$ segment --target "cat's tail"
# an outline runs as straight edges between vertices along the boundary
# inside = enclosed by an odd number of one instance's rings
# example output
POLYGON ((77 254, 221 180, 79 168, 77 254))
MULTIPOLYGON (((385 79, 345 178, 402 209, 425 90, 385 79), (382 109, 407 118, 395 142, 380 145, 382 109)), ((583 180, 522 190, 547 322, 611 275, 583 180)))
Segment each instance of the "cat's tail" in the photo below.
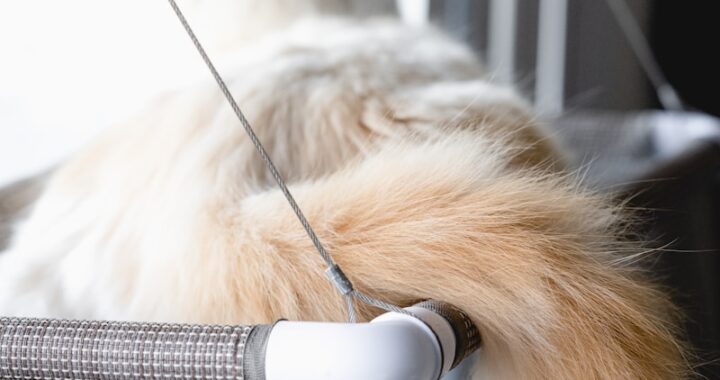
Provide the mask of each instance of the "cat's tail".
MULTIPOLYGON (((471 315, 483 335, 483 347, 479 373, 496 378, 551 379, 681 379, 689 375, 683 347, 676 337, 675 322, 668 298, 645 278, 635 263, 638 247, 618 241, 618 212, 604 200, 580 190, 566 179, 507 169, 507 151, 474 133, 462 133, 428 142, 408 142, 385 147, 362 162, 322 180, 292 187, 298 200, 325 245, 360 290, 403 306, 426 298, 452 303, 471 315)), ((243 199, 234 229, 238 231, 234 241, 242 268, 237 268, 237 293, 247 295, 238 306, 255 308, 253 315, 264 315, 269 320, 280 318, 320 320, 344 320, 344 304, 323 276, 324 266, 281 194, 273 191, 243 199)), ((367 319, 381 311, 363 307, 360 314, 367 319)))

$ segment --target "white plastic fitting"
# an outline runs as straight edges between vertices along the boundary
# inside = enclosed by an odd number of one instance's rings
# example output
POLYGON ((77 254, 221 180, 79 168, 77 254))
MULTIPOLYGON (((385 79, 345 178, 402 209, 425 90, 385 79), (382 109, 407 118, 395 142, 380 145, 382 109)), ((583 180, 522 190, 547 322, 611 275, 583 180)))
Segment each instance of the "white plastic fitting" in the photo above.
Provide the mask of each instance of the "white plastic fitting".
POLYGON ((450 325, 442 316, 420 307, 407 308, 414 316, 397 313, 386 313, 368 323, 356 324, 279 321, 274 327, 268 339, 265 360, 265 380, 438 380, 449 371, 455 357, 456 338, 450 325))

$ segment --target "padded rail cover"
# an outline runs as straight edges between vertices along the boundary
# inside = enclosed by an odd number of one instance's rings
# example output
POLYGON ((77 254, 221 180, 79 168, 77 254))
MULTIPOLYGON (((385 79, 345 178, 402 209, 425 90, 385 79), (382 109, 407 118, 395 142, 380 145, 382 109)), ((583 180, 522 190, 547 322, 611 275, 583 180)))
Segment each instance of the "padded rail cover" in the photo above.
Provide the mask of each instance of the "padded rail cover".
POLYGON ((263 365, 266 341, 272 327, 268 325, 246 326, 208 326, 176 324, 74 321, 35 319, 0 318, 0 379, 155 379, 264 380, 263 365))

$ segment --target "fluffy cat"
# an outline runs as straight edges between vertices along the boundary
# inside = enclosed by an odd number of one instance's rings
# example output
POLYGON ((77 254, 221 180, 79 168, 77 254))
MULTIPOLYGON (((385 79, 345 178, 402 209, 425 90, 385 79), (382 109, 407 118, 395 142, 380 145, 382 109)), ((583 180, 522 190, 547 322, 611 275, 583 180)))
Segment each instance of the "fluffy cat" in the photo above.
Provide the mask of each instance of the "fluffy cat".
MULTIPOLYGON (((484 345, 476 379, 677 379, 689 376, 684 349, 676 335, 673 307, 635 262, 642 248, 619 237, 626 228, 618 208, 607 199, 581 189, 573 176, 564 174, 559 152, 534 121, 527 105, 511 90, 488 83, 476 58, 468 49, 431 28, 409 28, 391 20, 356 21, 311 16, 326 1, 307 2, 299 21, 249 39, 237 49, 236 59, 222 69, 232 91, 323 242, 359 289, 400 306, 430 298, 452 303, 470 314, 482 332, 484 345)), ((27 220, 18 225, 10 245, 0 255, 0 315, 216 323, 268 323, 280 318, 345 321, 344 302, 323 276, 323 264, 215 85, 209 83, 165 96, 133 120, 109 131, 53 172, 27 220)), ((293 2, 272 1, 263 3, 274 12, 293 2)), ((360 318, 368 320, 380 311, 361 306, 360 318)), ((289 11, 279 14, 280 21, 294 18, 289 11)))

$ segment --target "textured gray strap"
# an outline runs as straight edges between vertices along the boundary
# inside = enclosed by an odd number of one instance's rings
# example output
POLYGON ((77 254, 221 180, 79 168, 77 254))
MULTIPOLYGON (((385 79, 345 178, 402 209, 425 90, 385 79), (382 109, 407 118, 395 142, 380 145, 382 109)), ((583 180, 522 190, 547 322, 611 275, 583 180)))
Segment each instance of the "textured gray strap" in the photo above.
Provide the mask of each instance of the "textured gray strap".
POLYGON ((218 326, 109 322, 0 318, 0 379, 152 379, 261 380, 265 378, 245 376, 245 357, 258 358, 258 351, 263 350, 271 326, 218 326), (255 329, 261 329, 263 339, 254 339, 252 344, 248 346, 248 338, 255 329))

